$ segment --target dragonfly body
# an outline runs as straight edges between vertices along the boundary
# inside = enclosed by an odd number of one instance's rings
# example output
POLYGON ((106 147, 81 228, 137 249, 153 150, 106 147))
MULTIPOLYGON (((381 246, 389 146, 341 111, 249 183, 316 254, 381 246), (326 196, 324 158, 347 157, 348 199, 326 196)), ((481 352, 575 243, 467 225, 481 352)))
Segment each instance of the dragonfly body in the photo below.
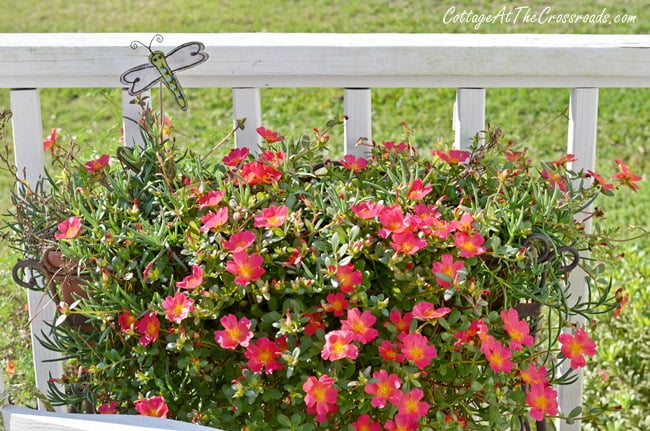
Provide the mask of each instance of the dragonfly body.
POLYGON ((128 93, 134 96, 143 92, 162 80, 162 82, 172 94, 182 110, 187 110, 187 101, 175 72, 187 69, 202 63, 208 59, 208 54, 204 51, 205 47, 201 42, 188 42, 177 47, 165 54, 161 51, 150 51, 149 62, 130 69, 121 75, 120 79, 122 83, 129 86, 128 93))
POLYGON ((182 110, 187 110, 187 102, 182 88, 178 80, 166 61, 164 53, 161 51, 154 51, 149 57, 150 62, 158 71, 160 73, 163 84, 167 87, 172 94, 182 110))

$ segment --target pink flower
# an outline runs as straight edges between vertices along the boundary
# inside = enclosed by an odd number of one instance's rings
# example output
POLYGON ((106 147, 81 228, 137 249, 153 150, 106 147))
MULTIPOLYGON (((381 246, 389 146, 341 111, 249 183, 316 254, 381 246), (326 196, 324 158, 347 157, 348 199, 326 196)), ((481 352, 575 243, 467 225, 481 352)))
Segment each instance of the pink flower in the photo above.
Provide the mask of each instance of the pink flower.
POLYGON ((532 418, 538 421, 542 421, 546 413, 552 417, 558 414, 557 392, 551 387, 546 386, 542 384, 533 384, 527 394, 526 399, 527 404, 531 407, 530 413, 529 413, 532 418))
POLYGON ((248 185, 255 185, 259 184, 266 185, 276 182, 282 177, 282 173, 272 167, 258 161, 253 161, 243 165, 239 173, 239 174, 248 185))
POLYGON ((141 320, 137 322, 136 327, 137 331, 142 334, 142 335, 139 341, 141 345, 146 346, 153 342, 157 340, 159 333, 160 323, 157 316, 154 312, 148 312, 141 320))
POLYGON ((639 190, 639 186, 635 183, 638 181, 642 181, 642 177, 636 175, 631 172, 628 167, 623 161, 619 160, 615 160, 619 168, 619 172, 611 177, 619 181, 619 185, 626 185, 635 191, 639 190))
POLYGON ((385 207, 380 211, 379 220, 383 227, 378 233, 380 237, 387 238, 392 233, 402 233, 408 231, 413 231, 417 226, 416 219, 412 216, 405 216, 400 205, 396 204, 389 207, 385 207))
POLYGON ((482 345, 480 350, 485 356, 489 363, 491 369, 496 372, 509 372, 512 370, 513 364, 510 360, 512 354, 510 350, 505 347, 491 336, 487 336, 482 345))
POLYGON ((318 312, 314 313, 304 313, 304 317, 307 317, 309 320, 305 325, 303 330, 306 335, 312 336, 320 329, 325 329, 325 326, 322 320, 322 313, 318 312))
POLYGON ((383 208, 382 204, 367 201, 363 201, 356 205, 351 205, 350 208, 359 218, 364 219, 371 219, 379 215, 383 208))
POLYGON ((383 141, 382 144, 388 153, 389 152, 393 152, 397 154, 401 153, 409 149, 411 149, 411 146, 403 142, 401 142, 398 144, 392 141, 383 141))
POLYGON ((378 352, 382 358, 386 361, 395 361, 400 363, 404 361, 404 355, 398 351, 398 346, 391 342, 385 339, 378 348, 378 352))
POLYGON ((53 128, 48 136, 44 139, 43 144, 43 151, 52 150, 56 142, 58 129, 57 128, 53 128))
POLYGON ((417 387, 407 393, 402 395, 399 401, 398 408, 398 414, 408 419, 416 421, 427 415, 429 408, 429 404, 420 400, 424 397, 423 391, 417 387))
POLYGON ((420 302, 414 306, 413 311, 413 316, 420 319, 425 320, 430 320, 437 319, 446 315, 452 310, 447 307, 443 307, 436 309, 431 303, 427 302, 420 302))
POLYGON ((474 228, 474 220, 473 216, 469 213, 464 213, 459 220, 455 220, 451 221, 451 225, 454 230, 461 231, 468 233, 468 234, 472 232, 474 228))
POLYGON ((583 328, 578 328, 574 336, 567 333, 561 333, 557 340, 561 343, 561 351, 564 356, 571 361, 569 366, 573 369, 577 369, 586 366, 586 361, 583 355, 594 355, 596 352, 596 346, 595 342, 591 340, 586 332, 583 328))
POLYGON ((398 331, 404 333, 408 333, 410 329, 410 325, 413 318, 413 313, 409 312, 405 312, 403 316, 399 310, 394 310, 389 313, 389 318, 398 331))
POLYGON ((344 311, 348 306, 348 302, 344 294, 339 292, 340 293, 330 293, 326 298, 327 302, 324 307, 326 312, 330 312, 334 314, 334 316, 339 317, 343 315, 344 311))
POLYGON ((233 253, 233 259, 226 262, 226 271, 227 271, 237 276, 234 281, 238 284, 246 286, 251 282, 258 280, 266 272, 261 266, 264 260, 259 254, 255 253, 250 255, 244 251, 233 253))
POLYGON ((248 358, 248 367, 254 372, 259 372, 264 369, 267 374, 271 374, 273 371, 282 369, 285 365, 275 360, 281 356, 281 352, 276 344, 266 337, 262 337, 252 344, 249 344, 245 353, 246 358, 248 358))
POLYGON ((203 269, 198 265, 192 265, 192 274, 185 277, 182 281, 176 282, 176 287, 183 289, 194 289, 202 284, 203 280, 203 269))
POLYGON ((345 358, 356 359, 358 355, 358 347, 351 343, 356 339, 352 332, 346 329, 342 330, 331 331, 325 335, 326 342, 321 352, 321 358, 332 361, 343 359, 345 358))
POLYGON ((355 268, 353 264, 347 264, 332 268, 335 272, 336 278, 340 288, 341 292, 348 293, 354 292, 355 286, 361 284, 363 280, 362 277, 362 273, 355 268))
POLYGON ((466 330, 459 331, 454 333, 454 337, 458 339, 458 341, 454 343, 454 346, 459 346, 465 344, 469 344, 474 341, 474 337, 478 336, 480 340, 486 339, 488 332, 488 328, 482 317, 481 319, 471 322, 470 327, 466 330))
POLYGON ((460 251, 460 257, 470 258, 476 256, 480 255, 486 252, 486 248, 482 246, 486 240, 478 233, 476 233, 470 237, 470 235, 464 232, 456 232, 454 239, 454 243, 460 251))
POLYGON ((121 331, 125 332, 131 329, 133 325, 137 323, 137 319, 136 318, 132 313, 128 311, 125 311, 119 315, 118 318, 118 323, 121 327, 121 331))
POLYGON ((398 414, 391 420, 387 420, 384 426, 386 430, 391 431, 416 431, 418 428, 418 422, 410 417, 398 414))
POLYGON ((532 385, 533 384, 541 384, 546 385, 548 384, 547 371, 544 366, 536 367, 532 362, 526 370, 520 370, 519 373, 524 383, 532 385))
POLYGON ((85 168, 87 172, 92 173, 97 173, 101 171, 109 162, 111 156, 104 154, 98 158, 85 163, 85 168))
POLYGON ((175 323, 180 324, 184 319, 188 317, 190 313, 194 311, 194 301, 186 296, 182 292, 177 292, 173 297, 168 295, 162 303, 162 306, 165 311, 167 319, 175 323))
POLYGON ((233 253, 241 252, 246 250, 256 239, 255 234, 250 231, 246 230, 244 231, 239 231, 235 233, 227 240, 223 240, 222 245, 225 249, 233 253))
POLYGON ((348 310, 347 316, 347 320, 342 320, 341 322, 343 330, 347 330, 352 332, 355 339, 363 344, 366 344, 375 339, 378 335, 378 331, 372 327, 376 321, 376 319, 372 313, 366 310, 362 314, 358 308, 348 310))
POLYGON ((284 163, 286 153, 280 152, 266 151, 266 152, 261 153, 259 157, 260 161, 265 162, 272 166, 276 168, 280 168, 284 163))
POLYGON ((101 404, 97 409, 98 414, 116 414, 118 413, 117 408, 117 403, 114 401, 109 401, 111 402, 101 404))
POLYGON ((54 237, 57 239, 71 239, 75 238, 79 235, 81 228, 81 219, 76 216, 72 216, 60 223, 57 227, 59 231, 58 233, 55 233, 54 237))
POLYGON ((340 163, 345 168, 350 170, 354 172, 359 172, 366 168, 368 164, 366 159, 354 156, 354 155, 349 154, 344 156, 340 163))
POLYGON ((440 150, 432 150, 432 154, 438 157, 444 161, 451 165, 456 165, 465 161, 469 158, 470 152, 453 149, 446 153, 440 150))
POLYGON ((389 375, 386 370, 381 370, 373 373, 373 379, 377 381, 376 383, 370 383, 365 386, 364 390, 366 393, 374 396, 371 402, 371 405, 378 408, 383 408, 386 404, 387 401, 395 405, 397 405, 402 395, 399 389, 401 385, 401 381, 398 376, 392 373, 389 375))
POLYGON ((161 396, 155 396, 143 400, 139 400, 135 402, 135 408, 139 415, 163 418, 167 418, 168 408, 163 397, 161 396))
POLYGON ((434 262, 431 271, 436 277, 436 281, 441 287, 446 288, 451 286, 456 280, 459 271, 465 268, 462 261, 454 261, 452 254, 442 254, 440 262, 434 262))
POLYGON ((390 244, 393 249, 398 253, 403 253, 408 255, 412 255, 419 251, 427 246, 427 241, 423 239, 415 237, 412 232, 394 233, 390 244))
POLYGON ((278 227, 282 226, 285 222, 287 218, 288 212, 288 208, 284 205, 279 206, 270 206, 261 210, 259 214, 255 216, 254 221, 254 227, 265 227, 269 228, 278 227))
POLYGON ((412 333, 408 334, 400 334, 399 338, 401 342, 401 351, 403 354, 405 359, 413 362, 421 370, 428 366, 433 358, 437 357, 437 352, 435 346, 428 344, 428 339, 423 335, 416 333, 412 333))
POLYGON ((421 200, 428 194, 432 191, 432 186, 429 184, 423 185, 422 179, 418 178, 411 183, 410 188, 406 195, 407 198, 413 200, 421 200))
POLYGON ((533 338, 530 334, 529 326, 525 320, 519 320, 517 311, 511 307, 510 309, 501 311, 501 317, 503 321, 505 330, 511 338, 509 346, 512 350, 520 350, 523 345, 528 346, 532 346, 534 342, 533 338))
POLYGON ((253 336, 253 332, 249 330, 251 323, 246 317, 242 317, 240 321, 233 313, 225 316, 221 317, 220 322, 224 329, 222 330, 215 331, 214 336, 215 341, 224 349, 234 349, 239 346, 248 347, 249 341, 253 336))
POLYGON ((567 192, 567 186, 565 177, 558 172, 551 170, 550 172, 543 168, 540 175, 549 182, 551 186, 559 189, 563 192, 567 192))
POLYGON ((596 181, 603 191, 610 190, 614 189, 614 185, 610 183, 606 183, 608 182, 599 174, 593 171, 589 170, 585 171, 587 172, 586 176, 589 177, 593 177, 596 181))
POLYGON ((380 423, 376 421, 372 422, 370 416, 366 414, 364 414, 358 417, 357 422, 353 422, 352 425, 356 431, 381 431, 381 427, 380 423))
POLYGON ((206 232, 217 229, 225 224, 228 220, 228 207, 223 207, 213 211, 208 212, 205 216, 201 217, 201 221, 202 225, 199 230, 202 232, 206 232))
POLYGON ((322 422, 327 421, 327 416, 337 410, 336 404, 338 400, 338 390, 333 387, 334 383, 334 379, 325 374, 318 379, 313 376, 309 377, 302 387, 306 394, 304 400, 309 414, 316 414, 317 421, 322 422))
POLYGON ((224 196, 224 191, 219 191, 213 190, 208 192, 202 196, 198 200, 198 210, 206 207, 214 207, 218 205, 222 201, 224 196))
POLYGON ((238 166, 243 160, 247 158, 250 152, 248 148, 236 148, 231 150, 229 154, 225 156, 222 160, 225 165, 230 166, 238 166))
POLYGON ((559 167, 563 167, 568 163, 577 161, 577 158, 573 155, 575 154, 566 154, 559 159, 548 163, 553 164, 559 167))
POLYGON ((274 132, 263 127, 257 127, 256 132, 268 143, 272 143, 284 140, 285 138, 284 136, 280 136, 277 132, 274 132))

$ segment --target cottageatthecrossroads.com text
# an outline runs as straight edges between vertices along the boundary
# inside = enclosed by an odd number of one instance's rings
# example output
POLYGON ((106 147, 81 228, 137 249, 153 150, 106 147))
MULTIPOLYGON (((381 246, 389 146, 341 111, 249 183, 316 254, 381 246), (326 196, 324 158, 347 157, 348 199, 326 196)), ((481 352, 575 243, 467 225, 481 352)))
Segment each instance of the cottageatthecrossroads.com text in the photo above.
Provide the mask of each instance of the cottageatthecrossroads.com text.
POLYGON ((511 8, 505 6, 495 13, 488 14, 476 13, 470 9, 458 9, 452 5, 443 16, 443 24, 458 23, 464 23, 473 24, 476 31, 484 24, 510 24, 514 25, 521 24, 602 24, 630 24, 636 22, 638 16, 623 14, 610 14, 605 7, 598 13, 555 13, 550 6, 537 10, 527 6, 522 6, 511 8))

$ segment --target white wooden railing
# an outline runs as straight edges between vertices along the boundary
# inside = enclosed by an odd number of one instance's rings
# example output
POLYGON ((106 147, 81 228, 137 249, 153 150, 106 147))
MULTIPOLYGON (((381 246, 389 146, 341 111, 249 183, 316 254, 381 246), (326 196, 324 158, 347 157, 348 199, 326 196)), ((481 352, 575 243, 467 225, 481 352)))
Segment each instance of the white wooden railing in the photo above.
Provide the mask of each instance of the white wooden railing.
MULTIPOLYGON (((255 132, 261 121, 260 87, 338 87, 344 94, 344 112, 349 118, 345 125, 344 148, 346 153, 360 153, 356 143, 360 137, 371 139, 371 88, 391 87, 458 88, 453 116, 456 147, 465 147, 478 132, 485 128, 485 89, 496 87, 555 87, 570 90, 570 102, 567 152, 575 154, 578 160, 574 169, 593 169, 595 164, 598 87, 650 87, 650 35, 549 35, 391 34, 167 34, 163 43, 155 48, 166 52, 182 43, 196 40, 204 43, 210 59, 199 67, 182 72, 181 79, 184 87, 229 87, 233 89, 234 118, 247 118, 247 128, 236 133, 236 145, 255 148, 259 139, 255 132)), ((129 48, 132 40, 149 41, 153 34, 0 34, 0 88, 10 88, 16 163, 21 173, 26 168, 28 182, 34 183, 43 172, 43 136, 38 88, 123 87, 118 78, 124 71, 144 61, 144 54, 129 48)), ((56 356, 44 349, 33 338, 33 346, 37 386, 45 392, 48 375, 57 376, 62 372, 58 362, 42 362, 56 356)), ((54 305, 34 292, 29 292, 29 303, 33 335, 46 330, 42 320, 52 319, 54 305)), ((582 384, 581 378, 576 384, 560 389, 560 411, 568 412, 581 402, 582 384)), ((132 121, 124 121, 126 143, 131 144, 138 142, 137 126, 132 121)), ((137 118, 137 106, 129 104, 131 97, 123 90, 123 109, 125 118, 137 118)), ((572 298, 577 298, 585 288, 578 275, 574 275, 572 298)), ((579 430, 579 422, 572 425, 560 424, 562 430, 579 430)))

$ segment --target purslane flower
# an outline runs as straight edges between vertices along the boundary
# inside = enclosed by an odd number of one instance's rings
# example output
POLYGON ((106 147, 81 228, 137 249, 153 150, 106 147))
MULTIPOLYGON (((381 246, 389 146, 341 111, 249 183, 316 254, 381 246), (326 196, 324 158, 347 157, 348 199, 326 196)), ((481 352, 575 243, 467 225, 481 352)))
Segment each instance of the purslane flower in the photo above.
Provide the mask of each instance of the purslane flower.
POLYGON ((149 398, 136 401, 135 404, 135 408, 139 415, 163 418, 166 418, 168 413, 168 406, 166 405, 164 397, 160 396, 154 396, 149 398))
POLYGON ((266 337, 262 337, 249 344, 245 352, 245 356, 248 360, 248 366, 252 371, 257 372, 263 371, 267 374, 271 374, 274 370, 281 370, 285 365, 276 360, 281 356, 281 352, 276 343, 270 340, 266 337))
POLYGON ((142 335, 139 341, 142 346, 147 346, 158 339, 159 333, 160 324, 159 320, 157 316, 154 312, 147 312, 145 316, 136 323, 136 330, 142 335))
POLYGON ((81 228, 81 218, 76 216, 72 216, 57 225, 58 232, 53 236, 57 239, 71 239, 75 238, 79 235, 81 228))
POLYGON ((202 268, 198 265, 192 265, 192 274, 185 277, 180 281, 176 283, 176 287, 184 289, 194 289, 200 286, 203 281, 203 277, 204 273, 202 268))
POLYGON ((225 349, 234 349, 239 346, 248 347, 250 339, 253 337, 253 333, 250 329, 251 323, 245 316, 239 319, 233 314, 221 317, 220 322, 224 329, 215 331, 214 336, 215 342, 225 349))
POLYGON ((529 413, 532 418, 538 421, 543 420, 545 415, 556 416, 558 412, 557 393, 554 389, 541 383, 532 384, 526 396, 526 402, 531 408, 529 413))
POLYGON ((233 259, 226 262, 226 271, 236 275, 235 283, 245 286, 254 281, 259 279, 266 271, 261 266, 265 260, 257 253, 249 254, 244 251, 233 253, 233 259))
POLYGON ((387 371, 382 369, 373 374, 373 380, 376 380, 376 383, 369 383, 364 387, 364 391, 368 394, 373 395, 373 399, 371 401, 371 405, 378 408, 383 408, 388 401, 397 406, 401 398, 401 391, 399 390, 402 382, 397 375, 393 373, 389 374, 387 371))
POLYGON ((179 324, 186 318, 188 317, 190 313, 194 311, 194 300, 187 297, 184 293, 178 292, 173 296, 167 296, 161 305, 165 311, 166 316, 169 321, 179 324))
POLYGON ((591 340, 586 332, 583 328, 578 328, 573 336, 567 333, 563 333, 559 335, 558 340, 561 344, 561 352, 566 358, 570 360, 570 367, 573 369, 577 369, 585 366, 586 362, 585 355, 596 355, 596 346, 595 342, 591 340))
POLYGON ((348 358, 353 360, 357 358, 359 351, 358 347, 351 343, 356 340, 355 336, 351 331, 343 329, 329 332, 325 336, 325 344, 321 352, 321 358, 332 361, 348 358))
POLYGON ((307 412, 311 414, 315 414, 317 421, 324 422, 329 414, 333 413, 338 409, 336 405, 338 398, 338 390, 333 387, 334 383, 334 379, 325 374, 318 379, 314 376, 308 377, 307 381, 303 384, 302 388, 305 393, 304 401, 307 407, 307 412))

